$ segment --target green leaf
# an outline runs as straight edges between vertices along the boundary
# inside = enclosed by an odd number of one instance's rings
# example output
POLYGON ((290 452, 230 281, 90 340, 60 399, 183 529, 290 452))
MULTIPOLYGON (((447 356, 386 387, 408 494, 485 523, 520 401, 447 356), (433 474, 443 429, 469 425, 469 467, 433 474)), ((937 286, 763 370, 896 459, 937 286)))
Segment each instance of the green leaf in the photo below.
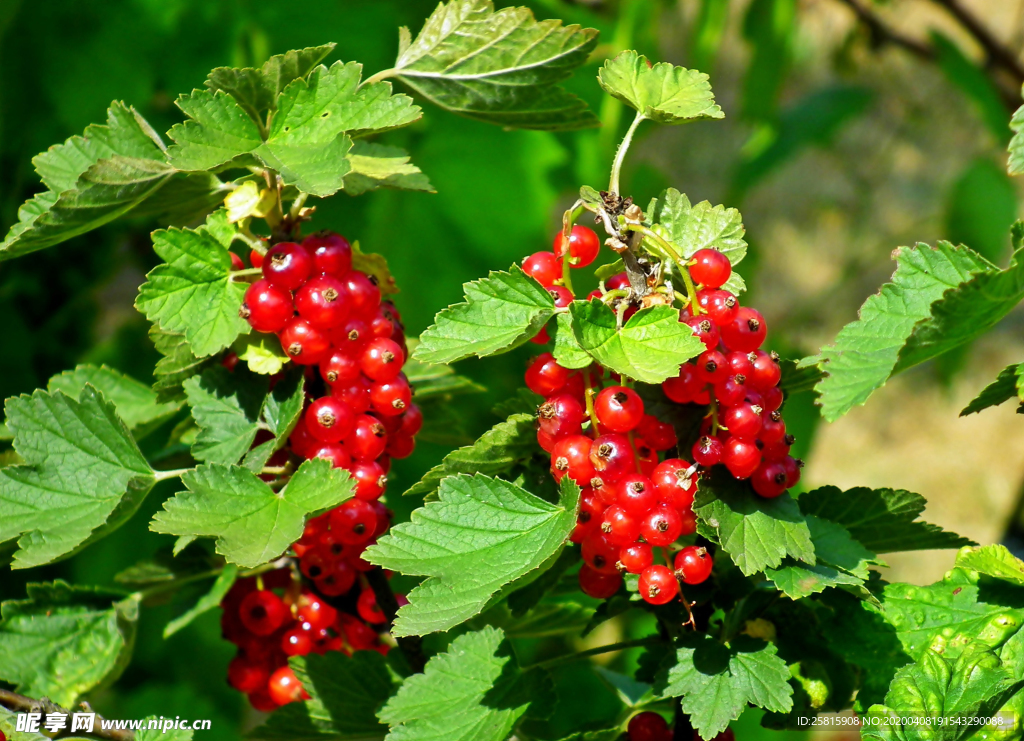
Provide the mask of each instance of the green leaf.
POLYGON ((975 399, 959 413, 961 417, 1001 404, 1015 397, 1021 403, 1022 386, 1024 386, 1024 364, 1011 364, 1001 371, 994 382, 985 387, 975 399))
POLYGON ((426 175, 417 167, 410 163, 410 155, 401 148, 360 141, 356 141, 348 158, 352 168, 344 178, 344 191, 350 195, 354 196, 383 187, 391 189, 436 192, 426 175))
POLYGON ((527 275, 514 264, 508 272, 492 271, 487 278, 463 284, 467 302, 454 305, 440 312, 435 319, 435 324, 423 332, 413 357, 418 360, 431 363, 449 363, 475 355, 482 357, 507 352, 523 344, 536 335, 555 313, 553 298, 539 282, 527 275))
POLYGON ((958 554, 956 565, 964 568, 971 569, 985 575, 1024 586, 1024 562, 1017 558, 1003 545, 994 544, 976 548, 965 548, 958 554))
POLYGON ((1010 127, 1014 134, 1008 146, 1009 155, 1008 164, 1008 171, 1010 175, 1019 175, 1024 174, 1024 104, 1015 111, 1010 123, 1010 127))
POLYGON ((868 577, 868 565, 879 563, 873 553, 851 537, 849 531, 840 525, 811 515, 807 517, 816 563, 812 565, 800 564, 788 558, 779 569, 765 569, 765 576, 791 599, 799 599, 822 591, 826 588, 840 585, 855 586, 862 585, 868 577))
POLYGON ((399 79, 432 102, 455 113, 505 127, 550 130, 569 130, 598 125, 596 118, 583 101, 556 85, 585 63, 597 40, 597 31, 573 25, 564 27, 556 19, 537 22, 529 9, 521 7, 502 8, 495 13, 492 0, 453 0, 435 9, 414 41, 405 28, 394 70, 399 79))
POLYGON ((297 741, 304 739, 332 739, 336 741, 381 739, 388 730, 377 720, 377 712, 394 692, 396 682, 385 658, 375 651, 356 651, 350 657, 341 652, 332 651, 322 656, 316 654, 290 659, 291 666, 311 697, 308 701, 289 704, 272 714, 265 725, 255 730, 251 735, 258 739, 297 741))
POLYGON ((162 511, 156 513, 149 528, 154 532, 183 536, 215 537, 217 552, 230 561, 246 568, 253 568, 276 558, 301 536, 306 517, 331 508, 350 498, 355 487, 344 469, 332 469, 328 461, 317 459, 303 462, 286 486, 278 493, 248 469, 217 464, 208 464, 183 474, 182 481, 188 489, 165 502, 162 511))
POLYGON ((778 568, 786 555, 814 566, 815 556, 809 525, 795 502, 787 493, 770 500, 757 496, 746 481, 738 481, 725 471, 715 468, 711 475, 700 479, 693 509, 699 519, 698 529, 701 534, 717 540, 744 574, 749 576, 766 568, 778 568))
POLYGON ((573 330, 571 314, 561 313, 557 315, 553 340, 554 344, 552 353, 557 362, 564 368, 577 369, 587 367, 593 363, 593 358, 580 347, 573 330))
POLYGON ((266 378, 237 372, 233 373, 220 366, 214 366, 184 382, 183 386, 194 418, 200 430, 192 449, 192 455, 199 461, 227 464, 237 463, 250 449, 259 429, 260 414, 267 389, 266 378))
POLYGON ((127 664, 133 643, 138 615, 138 598, 109 590, 73 586, 61 580, 46 584, 28 584, 28 599, 5 601, 0 608, 0 678, 17 686, 18 692, 35 698, 46 697, 69 708, 83 693, 115 680, 127 664))
POLYGON ((19 714, 0 706, 0 734, 3 734, 8 741, 49 741, 49 737, 37 732, 16 731, 19 714))
POLYGON ((642 117, 664 124, 676 125, 703 118, 720 119, 725 115, 714 100, 707 74, 662 62, 650 66, 646 57, 628 49, 604 63, 598 74, 599 85, 609 94, 637 110, 642 117))
POLYGON ((479 613, 498 590, 541 566, 560 549, 574 528, 579 491, 575 484, 563 482, 558 505, 551 504, 509 482, 480 475, 457 475, 442 479, 438 499, 413 512, 411 522, 399 524, 366 551, 363 557, 372 563, 404 574, 430 577, 408 595, 410 603, 399 610, 393 633, 397 636, 423 634, 447 630, 479 613))
MULTIPOLYGON (((450 366, 427 363, 409 357, 403 367, 403 372, 415 390, 417 404, 421 404, 425 400, 441 398, 446 399, 459 395, 484 392, 486 388, 464 376, 458 375, 450 366)), ((406 341, 411 350, 415 349, 418 339, 410 338, 406 341)))
POLYGON ((193 622, 196 618, 209 611, 220 606, 221 602, 236 580, 238 573, 238 567, 229 563, 218 576, 208 592, 204 595, 188 610, 178 617, 170 621, 164 628, 163 637, 168 638, 193 622))
POLYGON ((406 491, 404 495, 428 495, 436 491, 445 477, 456 474, 469 474, 478 473, 492 476, 509 470, 517 464, 529 458, 536 449, 536 416, 531 414, 514 414, 504 421, 494 426, 471 445, 452 451, 436 466, 431 469, 415 484, 406 491))
POLYGON ((702 738, 713 738, 727 727, 730 721, 737 719, 749 703, 770 711, 784 713, 791 709, 793 689, 789 683, 790 673, 786 663, 776 655, 776 646, 745 636, 738 636, 728 645, 723 645, 708 635, 690 633, 681 638, 675 656, 669 656, 655 680, 654 690, 661 697, 681 697, 682 708, 702 738))
POLYGON ((85 385, 77 400, 59 391, 49 393, 42 391, 8 399, 5 404, 6 424, 15 433, 14 448, 27 464, 0 468, 0 543, 19 537, 13 568, 27 568, 66 558, 121 526, 134 513, 155 482, 154 473, 111 404, 93 386, 85 385))
POLYGON ((660 195, 654 218, 663 236, 680 247, 682 256, 688 259, 700 249, 715 249, 728 257, 734 268, 746 255, 745 229, 740 212, 734 208, 726 208, 721 205, 713 206, 707 200, 692 206, 686 195, 673 188, 669 188, 660 195))
POLYGON ((232 345, 232 349, 238 356, 239 360, 244 361, 251 372, 263 375, 277 375, 290 360, 289 356, 285 353, 277 336, 258 332, 252 332, 237 339, 232 345))
POLYGON ((149 336, 156 349, 162 356, 157 362, 154 372, 155 380, 153 389, 157 394, 158 402, 184 401, 185 395, 182 386, 183 381, 202 371, 203 368, 212 362, 212 357, 199 358, 193 354, 184 334, 168 332, 154 323, 149 330, 149 336))
POLYGON ((830 421, 836 420, 856 405, 864 403, 874 390, 882 386, 897 366, 902 350, 918 324, 930 316, 932 304, 940 299, 946 291, 968 281, 974 274, 988 270, 991 265, 968 249, 941 242, 934 248, 921 244, 913 248, 901 247, 896 251, 897 269, 890 282, 882 286, 879 293, 869 298, 860 309, 860 318, 842 329, 832 345, 823 348, 816 360, 827 376, 815 387, 820 394, 823 416, 830 421))
POLYGON ((506 604, 502 603, 488 610, 475 620, 481 623, 502 629, 507 637, 515 639, 529 639, 548 638, 570 634, 579 635, 588 624, 594 613, 594 609, 571 602, 562 602, 544 601, 522 616, 516 618, 506 604))
POLYGON ((226 212, 220 211, 208 218, 206 225, 196 229, 174 229, 160 230, 153 233, 154 249, 165 262, 149 272, 136 300, 136 308, 167 332, 183 334, 195 356, 204 357, 215 353, 231 345, 238 336, 249 331, 249 324, 238 314, 248 284, 232 281, 230 256, 228 249, 233 228, 227 226, 226 212))
POLYGON ((160 403, 155 392, 140 382, 106 366, 79 365, 74 370, 65 372, 51 378, 47 385, 47 390, 52 393, 59 390, 71 397, 78 397, 88 383, 102 393, 114 406, 117 414, 138 440, 172 417, 180 407, 180 403, 160 403))
POLYGON ((611 263, 606 264, 601 266, 594 271, 595 277, 600 281, 606 281, 613 276, 625 272, 625 268, 624 261, 620 258, 611 263))
POLYGON ((541 670, 523 672, 501 630, 486 628, 480 631, 461 635, 452 642, 447 651, 430 658, 423 673, 409 677, 379 713, 380 720, 392 726, 387 741, 505 741, 523 715, 537 713, 537 707, 549 703, 553 688, 549 676, 541 670))
POLYGON ((782 377, 779 386, 787 398, 794 394, 811 391, 824 376, 812 359, 808 359, 808 364, 804 365, 805 360, 797 361, 786 359, 781 360, 780 364, 782 372, 782 377))
POLYGON ((330 42, 323 45, 296 50, 291 50, 283 54, 271 56, 263 65, 261 71, 268 84, 269 88, 274 95, 282 92, 288 84, 297 79, 304 78, 336 47, 336 43, 330 42))
POLYGON ((678 374, 681 364, 703 352, 704 346, 688 325, 681 323, 678 309, 666 306, 654 306, 637 312, 618 329, 615 312, 601 301, 595 299, 589 302, 575 301, 570 304, 575 336, 581 347, 602 365, 630 378, 647 383, 656 384, 678 374))
POLYGON ((946 548, 956 548, 972 544, 970 540, 917 519, 925 508, 926 500, 918 494, 898 489, 871 489, 859 486, 844 492, 833 486, 826 486, 801 495, 798 501, 803 514, 816 516, 844 526, 856 540, 875 553, 879 553, 946 548))
MULTIPOLYGON (((192 741, 193 737, 193 731, 180 729, 171 728, 164 730, 162 725, 149 728, 147 724, 160 720, 155 716, 149 716, 144 720, 146 723, 146 728, 137 732, 135 736, 136 741, 192 741)), ((159 723, 168 722, 172 722, 169 718, 159 723)))
POLYGON ((176 106, 189 118, 185 122, 176 124, 167 134, 176 143, 168 149, 167 154, 171 164, 179 170, 192 171, 204 171, 219 167, 261 146, 262 139, 258 124, 253 120, 231 95, 219 90, 197 89, 190 94, 180 96, 176 101, 176 106))

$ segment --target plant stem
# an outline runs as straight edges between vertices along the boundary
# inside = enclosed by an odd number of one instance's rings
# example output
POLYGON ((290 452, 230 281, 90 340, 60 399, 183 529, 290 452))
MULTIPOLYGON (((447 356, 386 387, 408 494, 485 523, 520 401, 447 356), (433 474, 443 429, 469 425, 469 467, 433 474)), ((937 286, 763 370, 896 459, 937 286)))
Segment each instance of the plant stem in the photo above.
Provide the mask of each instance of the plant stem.
POLYGON ((650 636, 645 638, 629 640, 594 648, 571 654, 564 655, 536 663, 523 669, 527 670, 540 667, 549 668, 570 663, 593 656, 638 647, 662 643, 663 639, 658 636, 650 636))
POLYGON ((218 577, 224 569, 219 568, 171 580, 171 581, 140 590, 136 593, 140 598, 144 600, 167 591, 173 591, 185 585, 195 582, 218 577))
POLYGON ((645 118, 642 113, 638 112, 626 133, 618 148, 613 162, 609 184, 609 192, 618 194, 620 186, 620 173, 624 160, 626 154, 632 141, 633 136, 639 125, 645 118))
POLYGON ((242 276, 249 276, 262 275, 262 268, 249 268, 247 269, 243 269, 231 271, 230 270, 229 277, 231 279, 242 276))
POLYGON ((585 394, 586 410, 592 424, 591 433, 594 438, 598 437, 598 421, 593 399, 594 393, 591 376, 590 372, 584 371, 583 375, 585 386, 585 394))
POLYGON ((308 194, 303 192, 296 197, 291 206, 289 212, 289 217, 293 220, 297 219, 304 204, 308 197, 308 194))
POLYGON ((565 250, 563 257, 562 272, 562 282, 565 288, 567 288, 571 294, 575 295, 572 285, 570 273, 571 267, 570 263, 571 253, 568 247, 565 250))
MULTIPOLYGON (((37 700, 0 688, 0 705, 12 711, 20 713, 62 713, 68 715, 69 724, 72 711, 54 703, 47 698, 37 700)), ((106 720, 97 714, 94 720, 94 730, 87 735, 113 741, 134 741, 136 734, 127 730, 105 730, 101 727, 106 720)), ((92 709, 85 703, 81 703, 81 707, 87 712, 91 713, 92 709)))
MULTIPOLYGON (((375 596, 378 605, 384 613, 386 617, 388 629, 391 630, 398 608, 397 600, 382 569, 374 568, 364 574, 375 596)), ((413 672, 422 673, 427 661, 422 645, 422 639, 418 636, 405 636, 395 638, 413 672)))
POLYGON ((398 70, 394 68, 389 68, 378 72, 365 79, 364 81, 360 83, 360 88, 364 86, 376 83, 397 75, 398 70))
POLYGON ((159 482, 174 478, 180 478, 185 473, 191 470, 191 468, 187 468, 183 469, 178 469, 162 471, 154 471, 153 475, 156 481, 159 482))

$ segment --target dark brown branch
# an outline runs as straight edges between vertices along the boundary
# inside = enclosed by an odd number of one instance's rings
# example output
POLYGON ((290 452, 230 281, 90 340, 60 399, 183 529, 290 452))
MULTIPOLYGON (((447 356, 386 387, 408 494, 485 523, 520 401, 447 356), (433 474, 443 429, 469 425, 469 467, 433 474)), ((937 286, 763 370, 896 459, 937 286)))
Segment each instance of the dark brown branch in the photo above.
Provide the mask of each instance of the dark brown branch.
POLYGON ((899 47, 924 60, 932 61, 937 57, 933 48, 917 40, 902 34, 889 27, 875 14, 859 0, 839 0, 853 11, 857 18, 870 31, 872 43, 876 46, 882 46, 888 44, 899 47))
MULTIPOLYGON (((58 734, 56 738, 66 735, 70 735, 70 723, 72 712, 52 702, 47 697, 37 700, 9 691, 0 689, 0 704, 10 710, 19 713, 62 713, 68 715, 68 728, 58 734)), ((94 731, 88 734, 76 733, 110 741, 134 741, 135 737, 133 731, 116 729, 108 730, 102 729, 103 718, 97 714, 94 721, 94 731)), ((93 711, 83 703, 87 713, 93 711)))
MULTIPOLYGON (((374 593, 378 605, 385 614, 389 631, 393 624, 398 610, 397 600, 382 569, 374 568, 365 574, 368 583, 374 593)), ((402 651, 413 672, 420 673, 424 670, 426 659, 422 646, 422 639, 417 636, 404 636, 396 639, 399 647, 402 651)))
POLYGON ((959 4, 959 0, 931 0, 938 5, 944 8, 960 22, 971 34, 982 47, 990 61, 1012 75, 1019 88, 1024 81, 1024 65, 1017 54, 1005 46, 976 18, 959 4))

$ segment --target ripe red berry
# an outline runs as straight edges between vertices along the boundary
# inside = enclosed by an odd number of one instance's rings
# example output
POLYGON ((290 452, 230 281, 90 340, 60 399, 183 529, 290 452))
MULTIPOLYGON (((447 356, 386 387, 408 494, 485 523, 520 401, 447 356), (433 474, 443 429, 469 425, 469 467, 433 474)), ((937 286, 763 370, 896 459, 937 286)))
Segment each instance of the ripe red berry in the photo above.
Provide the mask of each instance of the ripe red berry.
POLYGON ((605 428, 613 432, 625 433, 635 429, 640 423, 644 415, 644 404, 638 394, 630 388, 623 386, 614 386, 603 389, 594 400, 594 410, 601 425, 605 428))
POLYGON ((801 475, 801 469, 803 465, 803 461, 794 458, 790 456, 786 456, 782 461, 787 473, 787 488, 791 488, 799 482, 801 475))
POLYGON ((602 500, 590 487, 585 487, 581 493, 578 521, 586 524, 594 522, 598 522, 602 519, 607 508, 607 505, 602 500))
POLYGON ((749 353, 758 349, 764 341, 767 331, 767 326, 762 315, 754 309, 747 307, 740 307, 737 311, 736 315, 732 322, 721 327, 722 342, 731 350, 749 353))
POLYGON ((262 267, 264 260, 264 254, 254 248, 250 253, 250 262, 253 268, 257 268, 258 269, 262 267))
POLYGON ((360 368, 365 375, 374 381, 387 382, 392 380, 398 376, 405 361, 405 354, 401 347, 391 339, 377 338, 367 344, 360 355, 360 368))
POLYGON ((676 459, 667 459, 656 467, 651 478, 659 501, 677 509, 682 509, 691 507, 696 489, 696 474, 686 475, 691 466, 687 461, 676 459))
POLYGON ((584 564, 580 569, 578 577, 580 587, 584 594, 596 599, 608 599, 618 592, 622 584, 622 577, 617 573, 603 573, 595 570, 584 564))
POLYGON ((694 445, 692 449, 692 454, 696 463, 703 467, 708 468, 717 464, 721 461, 724 450, 722 442, 716 438, 707 436, 702 436, 694 445))
POLYGON ((613 433, 597 437, 591 445, 589 453, 590 462, 596 472, 604 482, 609 483, 617 481, 627 474, 635 471, 636 467, 633 450, 627 437, 621 434, 613 433))
POLYGON ((324 595, 330 597, 342 595, 351 590, 355 583, 357 576, 355 568, 347 561, 340 560, 332 563, 324 574, 315 580, 316 588, 324 595))
POLYGON ((350 407, 340 400, 330 396, 317 399, 310 404, 304 416, 307 429, 314 438, 326 443, 337 443, 344 439, 352 429, 355 421, 355 416, 350 407))
POLYGON ((612 276, 605 281, 605 287, 607 291, 626 289, 630 289, 630 285, 627 273, 623 272, 612 276))
POLYGON ((566 308, 574 299, 573 295, 568 289, 563 286, 551 286, 547 288, 548 293, 552 296, 556 308, 566 308))
POLYGON ((724 445, 721 460, 736 479, 745 479, 750 477, 761 463, 761 454, 755 443, 751 440, 747 440, 731 437, 724 445))
POLYGON ((706 384, 699 376, 696 366, 689 363, 683 363, 677 377, 667 379, 662 384, 662 390, 669 399, 676 403, 682 404, 692 402, 698 392, 706 384))
POLYGON ((312 326, 306 319, 296 317, 289 320, 281 331, 278 336, 284 351, 295 362, 301 364, 314 364, 319 363, 330 349, 330 343, 328 337, 321 331, 312 326))
POLYGON ((589 457, 592 439, 584 435, 574 435, 560 439, 556 442, 551 454, 551 471, 557 483, 567 475, 580 486, 586 486, 596 474, 589 457))
POLYGON ((592 569, 603 574, 618 574, 616 565, 620 551, 619 547, 611 543, 600 529, 596 528, 582 541, 581 552, 583 561, 592 569))
POLYGON ((335 351, 330 355, 324 358, 319 365, 321 376, 328 385, 333 386, 337 384, 348 384, 359 378, 361 372, 357 360, 349 354, 339 351, 335 351))
POLYGON ((288 608, 279 597, 269 590, 250 592, 242 601, 239 610, 239 616, 245 628, 252 633, 259 636, 267 636, 277 630, 289 616, 288 608))
POLYGON ((604 511, 600 528, 609 543, 621 547, 636 542, 641 533, 641 523, 639 518, 625 509, 622 505, 615 504, 609 507, 604 511))
POLYGON ((265 689, 271 673, 263 663, 251 660, 245 656, 239 655, 230 662, 228 668, 228 683, 235 689, 247 694, 265 689))
POLYGON ((671 733, 665 719, 658 713, 648 711, 637 714, 630 719, 627 729, 629 741, 670 741, 671 733))
POLYGON ((373 461, 383 454, 388 442, 388 434, 383 424, 374 416, 364 414, 356 417, 350 431, 345 438, 345 446, 354 459, 360 461, 373 461))
POLYGON ((640 533, 648 544, 655 547, 662 547, 670 545, 681 535, 683 528, 683 521, 676 509, 667 505, 660 505, 649 511, 640 523, 640 533))
POLYGON ((275 703, 282 706, 295 701, 308 700, 310 696, 305 691, 289 665, 278 668, 271 676, 268 685, 268 692, 275 703))
POLYGON ((714 391, 715 397, 723 406, 730 407, 741 403, 746 397, 749 390, 746 384, 746 377, 740 374, 728 378, 715 386, 714 391))
POLYGON ((575 398, 569 394, 561 393, 550 398, 538 408, 538 420, 539 428, 549 435, 556 437, 579 434, 581 430, 581 425, 586 415, 583 405, 575 398))
POLYGON ((620 480, 617 493, 617 503, 623 506, 628 511, 638 517, 642 517, 657 504, 657 495, 653 484, 649 478, 639 474, 630 474, 620 480))
POLYGON ((760 350, 752 352, 751 363, 752 369, 748 379, 749 384, 756 390, 762 392, 777 385, 781 379, 781 369, 775 356, 760 350))
POLYGON ((778 444, 783 441, 786 435, 786 427, 780 412, 776 411, 764 412, 762 419, 762 428, 758 437, 766 446, 778 444))
POLYGON ((283 329, 286 324, 294 315, 294 307, 291 292, 272 284, 264 278, 253 283, 246 291, 244 301, 239 313, 257 332, 275 333, 283 329))
POLYGON ((265 278, 272 284, 291 291, 297 290, 311 275, 314 265, 313 259, 309 252, 299 244, 291 242, 283 242, 276 245, 266 252, 262 266, 262 271, 265 278))
POLYGON ((381 624, 386 622, 386 616, 383 611, 379 606, 374 592, 370 589, 364 587, 357 600, 357 611, 360 617, 368 623, 373 624, 381 624))
POLYGON ((684 548, 675 556, 674 565, 676 575, 687 584, 695 585, 704 582, 710 576, 713 566, 713 558, 704 547, 692 545, 684 548))
POLYGON ((525 383, 531 391, 545 397, 550 397, 565 387, 569 379, 571 371, 559 365, 554 359, 551 353, 543 353, 532 361, 525 374, 525 383))
POLYGON ((633 543, 622 548, 619 554, 619 560, 618 564, 629 573, 638 574, 652 564, 654 556, 651 546, 645 543, 633 543))
POLYGON ((377 515, 373 508, 368 502, 358 499, 349 499, 330 512, 331 532, 337 536, 343 543, 357 545, 365 542, 372 538, 377 526, 377 515))
POLYGON ((345 237, 333 232, 323 231, 311 235, 305 238, 302 244, 314 258, 314 272, 339 277, 343 276, 350 270, 352 261, 352 250, 349 242, 345 237))
POLYGON ((645 441, 657 452, 668 450, 676 446, 678 442, 675 430, 671 424, 661 421, 649 414, 645 414, 636 430, 636 434, 645 441))
POLYGON ((722 353, 715 350, 707 350, 696 359, 696 367, 700 378, 707 383, 716 384, 725 380, 729 374, 729 369, 726 358, 722 353))
POLYGON ((733 437, 749 440, 755 439, 762 428, 762 417, 763 411, 760 407, 752 405, 745 401, 735 406, 728 407, 723 414, 723 423, 733 437))
POLYGON ((348 291, 351 311, 352 315, 371 320, 377 313, 381 299, 380 289, 374 281, 365 274, 357 270, 351 270, 342 279, 348 291))
POLYGON ((640 574, 639 585, 639 592, 642 598, 650 604, 663 605, 675 598, 679 590, 679 585, 671 569, 662 565, 651 565, 640 574))
POLYGON ((309 631, 299 627, 288 630, 282 638, 281 645, 281 649, 289 656, 304 656, 309 654, 314 648, 314 641, 309 631))
POLYGON ((335 385, 331 388, 332 395, 347 404, 355 414, 361 414, 369 410, 371 403, 371 385, 368 380, 360 375, 353 383, 335 385))
POLYGON ((786 491, 788 479, 786 468, 783 462, 763 462, 757 469, 751 477, 751 483, 756 493, 765 498, 774 498, 786 491))
POLYGON ((560 262, 553 252, 538 252, 524 259, 522 266, 524 272, 537 280, 542 286, 549 287, 562 277, 562 267, 560 262))
POLYGON ((399 430, 403 435, 414 436, 419 433, 423 425, 423 414, 419 407, 412 403, 399 419, 401 424, 399 430))
POLYGON ((382 466, 375 460, 368 461, 357 461, 352 464, 350 472, 356 484, 355 495, 359 499, 367 501, 377 500, 384 492, 387 481, 387 476, 382 466))
POLYGON ((310 593, 302 593, 297 602, 297 615, 299 619, 309 624, 313 630, 326 628, 333 624, 337 617, 337 610, 319 597, 310 593))
POLYGON ((327 443, 314 448, 309 451, 309 459, 323 459, 328 460, 331 464, 332 468, 341 468, 348 469, 351 465, 352 460, 350 455, 343 445, 336 443, 327 443))
POLYGON ((691 327, 695 336, 700 339, 708 350, 716 348, 720 340, 720 331, 718 325, 707 316, 702 314, 702 315, 685 319, 684 323, 691 327))
POLYGON ((720 326, 729 323, 734 319, 737 308, 739 304, 734 295, 728 291, 711 289, 703 289, 697 292, 697 303, 712 320, 720 326))
POLYGON ((768 412, 773 412, 777 410, 781 407, 784 400, 784 395, 781 389, 776 386, 762 391, 762 402, 761 406, 768 412))
POLYGON ((372 333, 367 322, 358 317, 350 316, 346 321, 330 333, 330 339, 336 350, 349 354, 357 359, 362 349, 372 338, 372 333))
POLYGON ((349 303, 346 288, 340 280, 330 275, 322 275, 309 279, 295 294, 295 305, 299 315, 315 327, 324 331, 329 331, 341 325, 347 318, 349 311, 349 303))
POLYGON ((386 451, 388 456, 395 459, 403 459, 408 457, 415 451, 415 439, 411 436, 397 434, 389 437, 386 451))
POLYGON ((600 242, 596 233, 587 227, 579 225, 574 225, 571 231, 570 237, 566 239, 561 231, 557 232, 554 239, 554 254, 559 259, 563 259, 567 246, 570 254, 570 266, 574 268, 580 268, 588 266, 597 258, 600 248, 600 242))
POLYGON ((700 249, 693 256, 694 264, 690 265, 690 273, 694 281, 708 288, 716 289, 725 284, 731 275, 731 264, 727 256, 715 249, 700 249))
POLYGON ((400 375, 392 380, 385 382, 377 382, 371 385, 370 390, 371 407, 376 413, 386 416, 398 416, 408 409, 411 404, 411 389, 404 375, 400 375))

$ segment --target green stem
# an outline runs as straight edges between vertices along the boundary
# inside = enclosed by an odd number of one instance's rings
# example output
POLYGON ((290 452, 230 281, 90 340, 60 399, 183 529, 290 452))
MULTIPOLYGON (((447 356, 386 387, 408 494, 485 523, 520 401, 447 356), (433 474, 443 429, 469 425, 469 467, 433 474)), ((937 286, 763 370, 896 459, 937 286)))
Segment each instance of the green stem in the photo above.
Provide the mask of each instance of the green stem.
POLYGON ((289 211, 289 217, 293 220, 297 219, 304 204, 308 197, 308 194, 303 192, 298 195, 293 202, 289 211))
POLYGON ((262 268, 249 268, 229 272, 229 279, 233 279, 237 277, 246 276, 262 275, 262 268))
POLYGON ((696 289, 688 270, 685 261, 672 244, 667 241, 656 232, 644 225, 627 222, 621 226, 623 230, 640 232, 645 237, 656 243, 680 268, 680 273, 686 286, 692 312, 695 317, 701 313, 701 309, 696 299, 696 289))
POLYGON ((185 577, 177 578, 165 583, 160 584, 141 590, 137 593, 141 599, 145 600, 168 591, 172 591, 191 583, 217 577, 223 572, 222 568, 207 571, 185 577))
POLYGON ((571 663, 593 656, 619 651, 631 648, 646 646, 665 642, 658 636, 650 636, 645 638, 629 640, 594 648, 571 654, 561 656, 536 663, 525 668, 527 670, 541 667, 549 669, 553 667, 571 663))
POLYGON ((594 387, 593 389, 591 374, 585 370, 583 375, 585 386, 585 394, 586 410, 592 426, 591 431, 593 437, 595 438, 599 436, 598 427, 598 421, 593 399, 594 395, 594 387))
POLYGON ((395 76, 398 74, 398 70, 394 68, 390 68, 378 72, 364 80, 359 87, 366 86, 395 76))
POLYGON ((563 257, 562 274, 562 282, 564 286, 575 297, 570 274, 571 266, 570 262, 571 252, 568 246, 565 250, 563 257))
POLYGON ((645 118, 642 113, 638 112, 626 133, 618 148, 613 162, 609 184, 609 192, 618 194, 620 186, 620 172, 626 154, 632 141, 634 135, 639 125, 645 118))
POLYGON ((158 482, 174 478, 180 478, 185 473, 192 470, 190 467, 185 469, 178 469, 162 471, 154 471, 153 473, 154 479, 158 482))

